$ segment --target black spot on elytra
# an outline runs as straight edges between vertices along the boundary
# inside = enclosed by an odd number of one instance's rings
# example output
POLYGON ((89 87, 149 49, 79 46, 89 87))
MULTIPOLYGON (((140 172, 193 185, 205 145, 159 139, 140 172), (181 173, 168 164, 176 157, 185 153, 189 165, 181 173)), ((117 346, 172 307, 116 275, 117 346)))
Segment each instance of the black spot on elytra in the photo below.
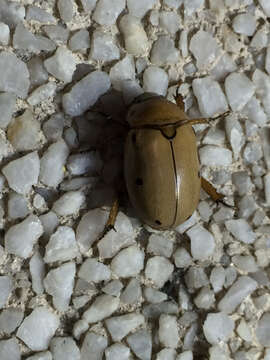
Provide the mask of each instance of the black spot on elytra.
POLYGON ((161 225, 161 222, 159 220, 155 220, 155 222, 157 225, 161 225))
POLYGON ((135 182, 137 184, 135 185, 142 186, 143 184, 143 180, 141 178, 137 178, 135 182))

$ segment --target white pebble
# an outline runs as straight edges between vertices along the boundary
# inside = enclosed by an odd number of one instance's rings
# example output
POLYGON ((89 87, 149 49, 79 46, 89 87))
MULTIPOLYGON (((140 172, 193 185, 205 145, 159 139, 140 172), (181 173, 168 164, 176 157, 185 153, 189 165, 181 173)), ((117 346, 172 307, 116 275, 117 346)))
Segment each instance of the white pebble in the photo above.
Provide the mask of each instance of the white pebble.
POLYGON ((236 255, 232 257, 232 262, 236 267, 242 271, 249 273, 253 273, 258 271, 259 269, 257 265, 253 256, 249 255, 236 255))
POLYGON ((122 293, 120 298, 121 302, 125 303, 126 304, 134 304, 140 301, 142 294, 140 283, 136 278, 134 278, 130 280, 130 281, 123 292, 122 293))
POLYGON ((9 218, 13 219, 24 218, 29 214, 29 211, 27 201, 24 196, 18 194, 13 192, 9 192, 8 207, 8 214, 9 218))
POLYGON ((122 344, 118 343, 112 345, 105 350, 105 354, 106 360, 128 360, 130 355, 130 349, 126 346, 122 344))
POLYGON ((113 341, 120 341, 130 332, 134 330, 145 323, 145 320, 143 315, 135 313, 129 313, 129 314, 112 317, 106 320, 105 319, 106 326, 111 336, 113 341))
POLYGON ((73 17, 74 13, 74 4, 73 0, 58 0, 57 3, 58 10, 61 18, 65 23, 71 21, 73 17))
POLYGON ((223 148, 212 145, 207 145, 200 148, 199 153, 200 157, 200 161, 202 165, 213 166, 229 166, 232 162, 232 152, 228 149, 223 148))
POLYGON ((33 20, 42 23, 49 23, 53 22, 53 24, 56 20, 54 16, 53 16, 48 12, 36 6, 31 5, 33 6, 28 6, 27 9, 26 20, 33 20))
POLYGON ((24 313, 21 309, 13 308, 15 307, 10 307, 6 309, 3 309, 0 315, 0 331, 5 333, 6 334, 10 335, 11 333, 15 331, 22 321, 24 317, 24 313))
POLYGON ((167 259, 161 256, 155 256, 151 258, 147 261, 147 262, 145 270, 145 276, 150 280, 159 288, 161 288, 169 278, 170 277, 172 273, 174 268, 170 261, 167 259), (162 269, 162 272, 160 272, 160 269, 162 269))
POLYGON ((72 51, 79 51, 83 53, 86 52, 87 49, 90 48, 90 40, 89 31, 85 29, 82 29, 78 31, 70 38, 69 42, 69 46, 72 51))
POLYGON ((192 261, 192 259, 190 255, 186 249, 182 247, 180 247, 173 253, 174 260, 176 267, 181 268, 185 268, 191 265, 192 261))
POLYGON ((256 17, 249 13, 244 13, 246 14, 240 14, 234 17, 233 21, 232 22, 232 26, 235 32, 241 34, 248 36, 252 36, 254 33, 256 29, 256 17))
POLYGON ((218 81, 222 80, 230 73, 237 70, 237 67, 234 61, 231 56, 227 53, 224 53, 216 65, 210 72, 210 73, 214 78, 214 79, 218 81))
POLYGON ((184 13, 186 17, 190 16, 195 12, 199 10, 204 4, 204 0, 184 0, 184 13))
POLYGON ((138 358, 144 360, 149 360, 151 359, 152 351, 152 336, 147 330, 141 329, 143 330, 139 330, 132 334, 127 337, 127 342, 129 345, 131 349, 138 358))
POLYGON ((64 94, 62 100, 65 113, 71 116, 78 116, 82 114, 89 108, 98 100, 100 96, 107 92, 110 87, 110 81, 109 77, 106 72, 98 71, 94 71, 87 75, 75 84, 69 92, 64 94))
POLYGON ((205 273, 204 269, 201 267, 196 267, 194 266, 189 268, 185 276, 185 281, 189 289, 198 289, 204 286, 208 285, 209 281, 207 276, 205 273))
POLYGON ((219 313, 209 313, 204 323, 203 328, 204 334, 208 342, 213 345, 217 344, 221 341, 225 342, 229 339, 232 334, 235 325, 233 320, 227 315, 221 312, 219 313))
POLYGON ((77 244, 74 231, 71 227, 67 226, 59 226, 56 231, 56 232, 52 234, 48 243, 46 246, 46 250, 44 258, 44 261, 47 263, 58 261, 65 261, 70 260, 76 257, 79 253, 77 244))
POLYGON ((144 290, 144 297, 146 298, 147 302, 149 302, 153 304, 157 304, 167 300, 168 297, 167 294, 164 293, 155 289, 150 287, 146 287, 144 290))
POLYGON ((264 179, 264 185, 265 197, 265 201, 267 205, 270 205, 270 173, 266 174, 268 175, 265 175, 263 179, 264 179))
POLYGON ((10 187, 15 191, 20 194, 24 195, 30 192, 32 188, 32 186, 37 184, 40 168, 40 161, 37 152, 33 152, 26 155, 16 160, 9 162, 2 170, 2 171, 6 178, 10 187))
POLYGON ((145 54, 148 48, 148 39, 145 31, 142 24, 138 18, 129 14, 122 17, 119 23, 120 29, 124 36, 125 44, 125 48, 127 52, 133 55, 137 56, 141 56, 145 54))
POLYGON ((34 245, 42 234, 43 232, 43 228, 41 223, 39 219, 36 215, 29 215, 26 219, 19 223, 9 228, 5 235, 5 248, 8 253, 13 254, 19 256, 23 258, 28 258, 31 254, 34 245), (21 240, 23 236, 23 241, 21 240))
POLYGON ((115 43, 115 41, 111 34, 103 33, 105 32, 99 30, 95 30, 92 37, 92 40, 90 52, 90 58, 94 60, 99 61, 107 62, 119 59, 120 57, 120 53, 119 49, 115 43))
POLYGON ((157 0, 150 0, 146 1, 142 0, 138 0, 134 2, 133 0, 127 0, 127 7, 130 14, 141 19, 142 18, 144 17, 147 12, 153 8, 156 3, 157 5, 157 0))
POLYGON ((123 59, 119 61, 110 69, 110 73, 109 73, 112 84, 115 89, 121 91, 123 82, 126 80, 134 80, 135 78, 135 66, 133 57, 130 55, 126 55, 123 59))
POLYGON ((84 214, 79 223, 77 228, 76 235, 78 243, 80 247, 82 252, 88 251, 92 245, 98 238, 104 229, 108 218, 108 212, 101 209, 94 209, 84 214))
POLYGON ((212 117, 215 115, 223 113, 228 110, 228 106, 226 98, 218 82, 213 80, 211 77, 206 77, 199 79, 193 79, 192 86, 195 97, 196 96, 201 114, 205 117, 212 117))
POLYGON ((174 349, 164 348, 163 350, 159 351, 156 355, 156 360, 175 360, 176 358, 176 351, 174 349))
POLYGON ((227 313, 231 313, 235 310, 237 306, 241 304, 243 300, 253 292, 257 287, 257 282, 251 278, 247 276, 242 276, 238 278, 238 279, 230 288, 226 293, 223 298, 219 301, 218 305, 218 309, 223 312, 227 313))
POLYGON ((108 338, 101 335, 96 334, 93 332, 88 332, 84 339, 81 350, 81 356, 80 360, 102 360, 104 352, 108 345, 108 338))
POLYGON ((198 69, 205 69, 212 63, 213 63, 220 54, 220 49, 217 43, 215 38, 209 33, 200 29, 196 34, 192 36, 189 47, 192 54, 194 55, 198 69))
POLYGON ((1 360, 21 360, 21 353, 19 345, 15 339, 13 338, 6 340, 1 340, 0 343, 0 356, 1 360))
POLYGON ((113 273, 119 277, 128 277, 135 276, 140 273, 144 266, 144 252, 140 250, 137 246, 131 246, 127 248, 120 251, 113 259, 111 263, 111 268, 113 273))
POLYGON ((27 100, 29 104, 33 106, 37 105, 51 97, 52 97, 56 94, 55 93, 57 87, 55 83, 53 82, 49 82, 46 84, 44 84, 40 86, 31 93, 27 100))
POLYGON ((65 142, 62 139, 49 146, 49 147, 45 152, 41 159, 40 164, 40 181, 45 185, 53 187, 57 187, 62 180, 64 176, 64 166, 69 153, 69 150, 65 142), (52 173, 51 169, 55 170, 52 173))
POLYGON ((212 286, 215 293, 221 291, 225 282, 225 271, 223 267, 215 267, 211 272, 210 278, 210 282, 212 286))
POLYGON ((158 255, 166 257, 170 257, 172 255, 173 247, 173 241, 172 241, 166 237, 159 234, 151 234, 148 240, 147 251, 148 252, 155 254, 153 255, 158 255))
POLYGON ((143 78, 143 87, 145 92, 153 92, 157 94, 165 96, 167 92, 169 79, 168 81, 168 74, 162 69, 156 66, 150 66, 144 71, 143 78))
POLYGON ((264 72, 259 69, 256 69, 253 74, 252 79, 253 83, 255 84, 256 90, 256 94, 261 101, 263 105, 265 111, 268 116, 270 115, 270 77, 264 72))
POLYGON ((95 9, 93 16, 93 18, 97 23, 101 25, 105 25, 109 26, 115 24, 116 21, 121 12, 124 10, 125 6, 125 0, 99 0, 95 9))
POLYGON ((59 221, 56 214, 54 212, 50 211, 49 212, 40 216, 40 219, 44 229, 44 232, 43 237, 44 235, 47 239, 48 238, 52 235, 54 231, 57 227, 59 223, 59 221))
POLYGON ((32 257, 29 263, 29 267, 32 280, 32 288, 35 293, 39 295, 43 293, 44 291, 43 281, 45 276, 45 264, 43 259, 38 251, 36 251, 34 255, 32 257))
MULTIPOLYGON (((0 110, 1 114, 0 123, 0 127, 5 129, 9 124, 12 118, 12 115, 15 109, 16 101, 16 96, 10 93, 6 93, 4 92, 0 94, 0 110)), ((1 29, 0 32, 1 34, 1 29)))
POLYGON ((24 151, 33 150, 37 148, 40 140, 40 123, 35 119, 33 114, 31 110, 27 109, 22 115, 14 119, 9 125, 7 133, 7 138, 11 143, 14 148, 18 151, 24 151))
POLYGON ((14 287, 13 282, 10 276, 6 276, 2 275, 4 276, 0 276, 0 308, 2 308, 5 306, 8 299, 14 287))
POLYGON ((256 238, 256 234, 253 231, 251 227, 247 222, 245 219, 239 219, 235 220, 229 220, 225 222, 225 225, 228 231, 230 231, 233 236, 238 240, 243 242, 247 244, 250 244, 254 242, 256 238))
POLYGON ((101 158, 100 153, 96 151, 90 151, 92 152, 88 152, 77 154, 72 155, 68 158, 67 167, 69 171, 72 175, 82 175, 86 174, 89 176, 94 176, 98 175, 101 171, 103 167, 103 162, 101 158))
POLYGON ((6 46, 4 45, 8 45, 10 38, 10 31, 9 26, 2 22, 0 22, 0 44, 6 46))
POLYGON ((262 346, 269 347, 270 345, 270 314, 268 313, 264 313, 260 319, 256 330, 256 336, 258 341, 262 346))
POLYGON ((251 80, 243 73, 230 73, 225 80, 225 89, 228 100, 231 107, 233 111, 238 111, 242 109, 248 102, 253 96, 255 91, 255 87, 251 80))
POLYGON ((58 47, 54 55, 44 61, 44 65, 47 71, 51 74, 57 79, 66 83, 71 82, 73 75, 74 72, 76 68, 76 61, 73 55, 72 56, 72 52, 64 47, 58 47))
POLYGON ((159 330, 158 335, 159 333, 159 340, 162 345, 169 348, 177 348, 179 340, 180 339, 178 331, 177 318, 176 316, 168 315, 164 314, 160 316, 159 321, 159 330))
POLYGON ((80 360, 81 358, 80 351, 75 341, 70 337, 54 337, 51 342, 50 345, 50 349, 54 360, 80 360))
POLYGON ((268 1, 269 0, 259 0, 259 2, 265 13, 267 17, 270 17, 270 5, 268 1))
POLYGON ((187 234, 191 240, 191 253, 194 259, 199 260, 205 260, 212 256, 214 252, 215 248, 215 241, 213 235, 208 231, 201 226, 200 225, 196 225, 187 231, 187 234))
POLYGON ((170 11, 161 11, 159 17, 159 23, 160 27, 173 36, 174 36, 179 29, 180 27, 180 20, 179 15, 174 12, 170 11))
POLYGON ((151 54, 151 62, 156 65, 159 66, 163 66, 176 64, 179 60, 180 54, 178 50, 175 47, 174 41, 170 38, 171 37, 166 35, 162 35, 158 37, 158 38, 154 43, 152 47, 151 54))
POLYGON ((251 342, 252 340, 252 335, 250 327, 248 325, 244 319, 242 319, 239 324, 237 328, 237 332, 240 337, 244 340, 248 342, 251 342))
POLYGON ((214 305, 215 301, 215 296, 213 291, 208 288, 210 287, 206 286, 201 289, 196 297, 195 296, 194 302, 196 306, 200 309, 205 309, 205 310, 209 309, 214 305))
POLYGON ((102 291, 106 294, 114 296, 119 296, 121 291, 123 287, 123 284, 118 280, 113 280, 108 283, 102 288, 102 291))
POLYGON ((60 139, 62 136, 64 125, 64 117, 62 113, 55 113, 45 122, 44 123, 42 127, 44 134, 48 140, 56 141, 60 139))
POLYGON ((21 325, 18 330, 16 336, 24 342, 31 350, 36 351, 47 350, 50 342, 54 334, 60 323, 58 316, 51 312, 48 308, 44 307, 37 307, 32 311, 30 315, 26 317, 21 325))
POLYGON ((226 133, 227 137, 229 140, 234 154, 234 158, 237 160, 239 157, 240 152, 243 146, 245 141, 244 138, 244 134, 241 126, 238 120, 233 115, 231 116, 226 117, 225 124, 226 133))
POLYGON ((85 195, 80 191, 69 191, 63 195, 56 201, 55 201, 53 206, 52 209, 55 213, 61 216, 65 216, 75 214, 80 210, 85 201, 85 195))
POLYGON ((101 295, 97 297, 93 303, 83 314, 83 319, 85 319, 89 324, 98 322, 108 317, 112 314, 118 309, 119 303, 119 298, 104 294, 106 295, 101 295))
POLYGON ((188 350, 183 352, 177 356, 176 360, 193 360, 193 355, 192 351, 188 350))
POLYGON ((108 280, 111 278, 111 273, 110 268, 102 263, 97 261, 96 259, 90 258, 85 260, 81 266, 79 271, 78 274, 79 277, 87 281, 87 282, 91 282, 92 281, 96 283, 103 281, 108 280))

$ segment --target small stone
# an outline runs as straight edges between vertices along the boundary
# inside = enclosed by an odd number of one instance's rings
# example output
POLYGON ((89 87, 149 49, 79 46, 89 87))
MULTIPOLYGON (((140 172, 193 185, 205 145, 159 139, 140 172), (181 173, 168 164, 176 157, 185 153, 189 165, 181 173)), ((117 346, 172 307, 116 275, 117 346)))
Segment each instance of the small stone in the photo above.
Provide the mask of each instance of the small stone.
POLYGON ((55 83, 51 82, 46 83, 48 84, 44 84, 40 86, 31 93, 27 100, 30 105, 34 106, 46 100, 55 95, 56 87, 57 87, 55 83))
POLYGON ((212 145, 208 145, 204 146, 199 149, 200 161, 202 165, 211 166, 229 166, 232 162, 232 152, 228 149, 223 148, 212 145))
POLYGON ((264 313, 262 317, 260 318, 256 331, 256 336, 258 340, 258 341, 262 346, 269 347, 270 345, 269 327, 270 321, 270 313, 264 313))
POLYGON ((196 225, 187 231, 187 235, 190 237, 191 241, 191 253, 194 259, 199 260, 205 260, 212 256, 214 252, 215 248, 215 241, 213 235, 208 231, 199 225, 196 225))
POLYGON ((149 302, 153 304, 157 304, 167 300, 168 297, 167 294, 164 293, 155 289, 150 287, 146 287, 144 290, 144 296, 148 302, 149 302))
POLYGON ((69 42, 69 46, 72 51, 79 51, 84 52, 88 49, 90 48, 90 38, 88 30, 84 29, 82 29, 78 31, 70 38, 69 42))
POLYGON ((132 278, 123 292, 122 292, 120 300, 124 303, 127 304, 134 304, 141 300, 142 293, 140 283, 137 279, 133 278, 133 280, 132 278))
POLYGON ((135 78, 135 66, 133 57, 130 55, 126 55, 125 58, 117 62, 110 70, 110 77, 113 87, 117 90, 121 91, 123 84, 126 80, 134 80, 135 78))
POLYGON ((201 217, 201 218, 204 222, 208 222, 213 213, 213 211, 207 201, 201 201, 198 206, 198 211, 201 217))
POLYGON ((75 341, 70 337, 54 337, 51 342, 50 345, 50 350, 52 354, 54 360, 63 360, 63 356, 66 360, 80 360, 81 356, 80 351, 75 341))
POLYGON ((167 259, 161 256, 155 256, 151 258, 147 261, 147 262, 145 270, 145 276, 150 280, 159 288, 161 288, 168 280, 172 273, 174 268, 170 261, 167 259), (162 269, 162 272, 160 272, 160 269, 162 269))
POLYGON ((165 96, 167 92, 169 79, 168 78, 168 74, 162 69, 156 66, 150 66, 144 71, 143 78, 143 87, 145 92, 153 92, 157 94, 165 96))
MULTIPOLYGON (((215 38, 209 33, 200 29, 196 34, 192 36, 189 47, 191 52, 194 56, 196 60, 196 64, 199 70, 208 68, 207 67, 217 59, 221 52, 215 38)), ((186 5, 188 2, 185 0, 186 5)))
POLYGON ((254 242, 256 238, 256 234, 253 231, 251 227, 247 222, 245 219, 238 219, 236 220, 229 220, 225 222, 225 225, 228 231, 230 231, 234 237, 238 240, 248 244, 250 244, 254 242))
POLYGON ((40 140, 40 124, 35 118, 31 110, 27 109, 21 116, 15 118, 9 125, 7 133, 7 137, 16 151, 24 151, 33 150, 37 148, 39 144, 40 140))
POLYGON ((267 17, 270 17, 270 5, 268 1, 269 0, 259 0, 259 2, 265 13, 267 17))
POLYGON ((232 262, 236 267, 242 271, 249 273, 253 273, 258 271, 259 269, 257 265, 253 256, 249 255, 244 256, 238 255, 236 255, 232 257, 232 262))
POLYGON ((9 335, 16 330, 16 329, 21 323, 24 317, 24 313, 22 310, 14 308, 10 307, 12 308, 3 309, 0 315, 0 331, 5 333, 9 335))
POLYGON ((203 144, 217 145, 221 145, 224 144, 225 140, 225 134, 223 130, 219 128, 217 128, 211 127, 208 131, 203 140, 203 144))
POLYGON ((51 74, 57 79, 66 83, 71 82, 72 80, 73 74, 76 68, 76 61, 73 55, 72 56, 72 52, 64 47, 58 47, 54 55, 44 61, 44 65, 47 71, 51 74))
POLYGON ((233 111, 239 111, 243 109, 243 108, 253 96, 255 91, 255 86, 251 81, 245 74, 241 73, 230 73, 225 80, 225 89, 228 100, 231 107, 233 111))
POLYGON ((151 234, 148 240, 147 252, 166 257, 170 257, 172 255, 173 249, 173 241, 161 235, 157 234, 151 234))
POLYGON ((69 92, 63 95, 63 106, 65 113, 71 116, 78 116, 82 114, 96 102, 100 96, 107 92, 110 87, 110 81, 109 77, 106 72, 98 71, 94 71, 86 76, 81 80, 75 84, 69 92))
MULTIPOLYGON (((138 80, 124 80, 122 84, 123 97, 124 99, 125 104, 129 105, 130 104, 140 95, 144 93, 143 89, 142 89, 137 81, 138 80)), ((112 166, 113 166, 112 162, 111 165, 112 166)))
POLYGON ((10 192, 9 196, 8 205, 8 214, 9 218, 13 219, 24 218, 29 214, 29 210, 28 208, 27 201, 23 196, 16 193, 10 192))
POLYGON ((14 288, 13 282, 10 276, 0 276, 0 308, 2 308, 5 306, 8 299, 10 295, 14 288))
POLYGON ((224 296, 219 302, 218 305, 218 309, 223 312, 227 313, 231 313, 235 310, 237 306, 241 304, 243 300, 255 290, 256 290, 257 286, 257 282, 251 278, 247 276, 242 276, 238 278, 238 279, 230 288, 224 296))
POLYGON ((198 289, 204 286, 208 285, 209 281, 206 274, 205 273, 203 268, 199 267, 193 267, 195 266, 188 268, 188 271, 185 276, 185 281, 189 289, 198 289))
POLYGON ((46 252, 43 260, 47 263, 58 261, 65 261, 70 260, 76 257, 79 253, 77 244, 74 231, 71 227, 67 226, 59 226, 56 232, 52 234, 48 243, 46 246, 46 252))
POLYGON ((184 223, 177 227, 176 228, 175 230, 181 234, 185 233, 187 229, 188 229, 198 222, 197 216, 197 212, 195 211, 189 219, 184 222, 184 223))
POLYGON ((207 77, 199 79, 194 79, 192 83, 193 92, 196 97, 198 101, 199 107, 201 114, 205 117, 212 117, 215 115, 223 113, 228 110, 228 106, 226 98, 218 82, 213 80, 211 77, 207 77))
POLYGON ((195 12, 199 10, 204 4, 204 0, 191 0, 193 1, 188 0, 184 0, 184 13, 186 17, 190 16, 195 12))
POLYGON ((103 335, 98 335, 92 332, 88 332, 86 336, 82 345, 81 352, 81 356, 80 360, 89 360, 89 358, 92 360, 102 360, 104 351, 107 347, 108 346, 108 342, 107 337, 101 336, 103 335))
POLYGON ((152 339, 151 334, 147 331, 143 329, 138 331, 127 337, 127 342, 129 345, 131 349, 138 358, 142 360, 151 360, 152 348, 152 339))
POLYGON ((173 253, 174 260, 176 267, 181 268, 185 268, 191 265, 192 263, 192 259, 190 255, 186 249, 182 247, 180 247, 173 253))
POLYGON ((244 13, 246 14, 240 14, 234 17, 232 24, 232 26, 235 32, 241 34, 248 36, 252 36, 254 33, 256 29, 256 20, 255 16, 249 13, 244 13))
POLYGON ((240 171, 232 174, 232 181, 234 185, 235 185, 240 196, 242 196, 244 195, 251 190, 253 185, 252 186, 251 180, 246 171, 240 171))
POLYGON ((252 79, 252 80, 255 85, 256 89, 256 93, 259 99, 262 103, 265 111, 268 116, 269 116, 270 112, 270 91, 269 93, 270 85, 270 77, 264 72, 259 69, 256 69, 253 74, 252 79))
POLYGON ((174 42, 169 36, 165 35, 162 35, 158 37, 158 38, 154 43, 151 52, 151 62, 156 65, 159 66, 171 65, 176 64, 179 60, 179 56, 180 56, 179 52, 175 47, 174 42))
POLYGON ((0 44, 4 46, 7 45, 8 45, 10 38, 10 30, 7 24, 6 24, 2 22, 0 22, 0 44))
POLYGON ((250 45, 252 47, 258 49, 256 50, 260 50, 268 46, 267 45, 268 40, 267 35, 264 31, 264 29, 259 29, 255 34, 252 39, 250 45))
POLYGON ((114 313, 118 308, 119 304, 119 299, 120 298, 104 294, 106 295, 101 295, 97 297, 90 307, 83 313, 83 319, 84 319, 90 324, 98 322, 108 317, 114 313))
POLYGON ((246 115, 249 120, 261 127, 264 127, 266 124, 267 120, 267 116, 258 100, 255 96, 253 96, 243 109, 244 114, 246 115))
POLYGON ((211 272, 210 278, 210 282, 212 286, 215 293, 221 291, 225 282, 225 272, 224 268, 220 266, 221 267, 215 267, 211 272))
POLYGON ((176 351, 174 349, 164 348, 164 349, 158 352, 156 356, 156 360, 175 360, 176 358, 176 351))
POLYGON ((214 305, 215 301, 215 296, 213 291, 209 289, 209 287, 205 286, 207 287, 203 287, 195 298, 194 301, 195 305, 200 309, 209 309, 214 305))
POLYGON ((121 12, 124 10, 125 6, 125 0, 99 0, 95 9, 93 16, 93 18, 98 24, 103 25, 111 26, 111 25, 115 24, 116 21, 121 12))
POLYGON ((88 13, 91 13, 94 8, 95 8, 97 0, 80 0, 81 3, 84 11, 88 13))
POLYGON ((229 140, 234 154, 234 158, 237 160, 239 157, 240 152, 244 144, 245 140, 243 131, 241 126, 238 120, 233 116, 234 115, 226 117, 225 128, 227 137, 229 140))
POLYGON ((29 71, 31 87, 33 88, 42 85, 48 81, 48 74, 45 68, 44 67, 43 62, 38 56, 34 56, 28 61, 27 66, 29 71))
POLYGON ((151 304, 144 306, 143 311, 143 315, 148 319, 158 319, 160 315, 165 314, 169 314, 173 315, 174 314, 178 314, 179 310, 178 309, 178 304, 177 306, 175 302, 166 301, 155 304, 151 304))
MULTIPOLYGON (((5 93, 5 92, 0 94, 0 111, 1 115, 0 120, 0 127, 4 129, 8 126, 12 118, 12 115, 15 109, 16 101, 16 96, 10 93, 5 93)), ((0 32, 1 34, 1 30, 0 28, 0 32)))
POLYGON ((38 307, 33 310, 31 314, 24 319, 17 332, 16 336, 24 342, 31 350, 36 351, 46 350, 55 332, 58 327, 60 322, 58 316, 53 313, 45 307, 38 307))
POLYGON ((237 332, 240 337, 245 341, 250 342, 252 341, 252 334, 250 329, 248 325, 244 319, 242 319, 239 324, 237 328, 237 332))
POLYGON ((24 20, 25 16, 25 7, 21 5, 19 5, 19 3, 10 2, 5 0, 0 1, 0 20, 5 23, 12 29, 14 29, 16 25, 24 20))
MULTIPOLYGON (((177 356, 176 360, 193 360, 193 355, 192 351, 188 350, 183 352, 177 356)), ((221 358, 220 360, 222 360, 221 358)))
POLYGON ((131 246, 127 248, 120 251, 113 259, 111 263, 111 268, 113 273, 119 277, 124 277, 124 278, 128 277, 135 276, 140 273, 144 266, 144 252, 140 250, 137 246, 131 246))
POLYGON ((5 248, 8 253, 16 255, 21 257, 25 259, 30 257, 34 245, 42 234, 43 232, 43 228, 39 219, 36 215, 29 215, 26 219, 19 223, 15 225, 11 226, 5 235, 5 248))
POLYGON ((120 341, 129 333, 145 323, 145 320, 143 315, 134 313, 129 313, 129 314, 117 316, 110 318, 106 320, 105 321, 106 326, 114 342, 115 341, 120 341))
MULTIPOLYGON (((119 211, 116 221, 115 226, 116 231, 110 230, 98 243, 98 249, 100 257, 105 258, 110 258, 117 254, 119 250, 135 243, 134 237, 135 237, 133 228, 132 224, 130 220, 126 215, 119 211)), ((135 272, 135 267, 138 271, 139 266, 143 266, 143 252, 140 257, 139 252, 140 250, 136 251, 137 255, 137 259, 134 261, 141 261, 136 264, 132 260, 132 267, 128 265, 126 274, 133 269, 135 272)), ((118 265, 122 263, 123 258, 128 258, 133 250, 125 252, 123 257, 121 256, 116 262, 117 271, 122 271, 118 269, 118 265)), ((102 230, 104 230, 104 224, 102 230)), ((94 226, 96 227, 96 223, 94 226)))
POLYGON ((261 159, 263 155, 262 148, 260 144, 261 143, 249 142, 246 146, 243 153, 244 160, 248 163, 252 164, 257 162, 261 159))
POLYGON ((36 21, 42 23, 51 23, 56 21, 55 17, 46 11, 36 6, 31 5, 27 7, 26 20, 29 21, 31 20, 36 21))
POLYGON ((123 284, 118 280, 113 280, 108 283, 102 288, 102 291, 106 294, 114 296, 119 296, 123 287, 123 284))
POLYGON ((105 354, 106 360, 128 360, 130 356, 130 349, 126 346, 125 345, 116 343, 112 345, 105 350, 105 354))
POLYGON ((214 66, 212 70, 210 72, 216 81, 224 80, 227 75, 237 70, 237 67, 234 61, 230 55, 227 54, 229 53, 224 53, 218 62, 216 66, 214 66))
POLYGON ((114 38, 109 34, 103 32, 99 30, 95 30, 93 34, 91 47, 90 52, 90 58, 97 61, 109 62, 114 60, 118 60, 120 57, 120 53, 119 49, 115 43, 114 38))
POLYGON ((87 331, 89 327, 88 323, 83 319, 79 320, 74 324, 73 330, 73 333, 74 337, 78 340, 80 339, 81 335, 87 331))
POLYGON ((57 187, 62 180, 64 176, 64 166, 69 153, 69 150, 65 142, 61 139, 56 142, 49 146, 49 147, 41 159, 40 164, 40 175, 39 180, 45 185, 53 187, 57 187), (54 170, 53 172, 51 171, 52 167, 54 170))
POLYGON ((140 19, 144 17, 148 11, 152 9, 157 2, 157 0, 149 0, 146 2, 143 0, 138 0, 135 2, 132 0, 127 0, 127 6, 128 10, 131 15, 136 17, 140 19))
POLYGON ((20 360, 21 358, 21 353, 19 345, 15 339, 11 338, 12 339, 5 340, 1 340, 0 343, 0 356, 1 360, 20 360))
POLYGON ((34 292, 38 295, 43 294, 44 290, 43 282, 45 275, 45 264, 43 259, 38 251, 36 251, 34 255, 32 257, 29 263, 29 267, 32 280, 32 288, 34 292))
POLYGON ((55 201, 53 206, 52 209, 57 215, 64 216, 71 215, 77 213, 80 209, 85 201, 85 195, 80 191, 70 191, 68 192, 67 192, 63 195, 56 201, 55 201))
POLYGON ((55 113, 45 122, 44 123, 42 128, 44 133, 44 134, 48 140, 55 141, 59 140, 62 136, 64 125, 64 117, 62 113, 55 113))
POLYGON ((46 292, 52 296, 53 300, 53 304, 55 308, 59 311, 64 311, 68 310, 70 300, 73 290, 76 270, 76 266, 74 262, 70 262, 62 265, 55 269, 49 271, 47 275, 44 280, 44 285, 46 292))
POLYGON ((85 260, 80 269, 78 273, 78 276, 88 282, 92 281, 96 283, 103 281, 108 280, 111 278, 111 273, 110 268, 102 263, 97 261, 96 259, 90 258, 85 260))
POLYGON ((101 158, 100 153, 97 151, 90 151, 92 152, 88 152, 77 154, 71 155, 68 159, 67 167, 69 171, 72 175, 82 175, 86 174, 90 176, 99 175, 103 167, 103 162, 101 158))
POLYGON ((61 25, 47 25, 42 27, 47 36, 53 41, 57 44, 60 45, 66 44, 69 37, 69 33, 70 33, 69 29, 61 25))
POLYGON ((169 11, 161 11, 159 17, 159 23, 160 27, 173 36, 174 36, 179 29, 181 24, 180 23, 180 17, 175 12, 169 11))
POLYGON ((236 269, 233 267, 229 267, 225 269, 225 280, 224 287, 227 288, 231 286, 234 282, 236 279, 238 274, 237 273, 236 269))
POLYGON ((57 3, 58 10, 61 18, 65 23, 69 22, 72 20, 74 13, 74 4, 73 0, 58 0, 57 3))
POLYGON ((183 2, 183 0, 164 0, 163 2, 169 7, 176 9, 178 9, 183 2))
POLYGON ((52 235, 54 231, 57 227, 59 223, 59 221, 56 214, 54 212, 50 211, 49 212, 40 216, 40 219, 44 229, 44 232, 43 237, 44 235, 47 239, 48 238, 52 235))
POLYGON ((160 316, 159 321, 159 339, 160 343, 166 347, 171 348, 177 348, 180 337, 179 336, 176 316, 169 315, 165 315, 165 314, 160 316))
POLYGON ((235 325, 233 320, 227 315, 221 312, 219 313, 209 313, 204 323, 203 328, 204 334, 208 342, 213 345, 217 344, 221 341, 225 342, 229 339, 232 334, 235 325))
POLYGON ((140 56, 145 54, 147 50, 149 45, 147 36, 142 24, 138 18, 129 14, 122 17, 119 23, 120 29, 124 36, 125 44, 125 48, 128 53, 136 56, 140 56))

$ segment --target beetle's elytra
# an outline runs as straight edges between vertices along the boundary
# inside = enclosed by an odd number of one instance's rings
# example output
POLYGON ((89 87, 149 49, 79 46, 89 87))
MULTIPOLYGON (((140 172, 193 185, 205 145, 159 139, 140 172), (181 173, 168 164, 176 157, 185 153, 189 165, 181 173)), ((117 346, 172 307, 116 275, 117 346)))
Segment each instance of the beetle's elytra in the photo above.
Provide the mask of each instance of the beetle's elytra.
POLYGON ((204 118, 196 121, 188 120, 183 108, 167 100, 163 97, 148 93, 139 96, 130 107, 126 118, 130 127, 125 146, 125 161, 124 168, 127 187, 130 200, 142 221, 154 228, 161 229, 167 229, 176 227, 190 217, 198 205, 201 182, 199 174, 199 164, 195 134, 191 125, 196 122, 205 122, 204 118))

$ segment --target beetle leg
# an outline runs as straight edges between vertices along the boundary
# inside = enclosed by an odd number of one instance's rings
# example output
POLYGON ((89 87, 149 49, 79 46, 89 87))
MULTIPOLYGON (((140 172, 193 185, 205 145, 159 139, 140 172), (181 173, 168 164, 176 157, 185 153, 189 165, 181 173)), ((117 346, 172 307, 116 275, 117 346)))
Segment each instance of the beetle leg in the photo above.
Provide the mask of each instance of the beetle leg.
POLYGON ((174 99, 178 107, 184 112, 185 110, 185 105, 182 95, 178 93, 179 86, 176 91, 176 94, 174 95, 174 99))
POLYGON ((235 207, 228 204, 223 200, 225 196, 225 195, 218 193, 212 184, 202 177, 201 180, 201 185, 204 191, 211 197, 213 201, 218 202, 228 207, 236 209, 235 208, 235 207))
POLYGON ((119 201, 117 198, 113 203, 113 204, 111 208, 109 216, 107 222, 105 226, 104 235, 110 230, 113 229, 115 231, 116 231, 115 227, 114 227, 117 215, 118 215, 119 209, 119 201))
POLYGON ((177 127, 184 126, 184 125, 188 125, 205 124, 209 124, 209 120, 204 118, 198 118, 196 119, 188 119, 182 120, 178 122, 177 123, 177 127))

